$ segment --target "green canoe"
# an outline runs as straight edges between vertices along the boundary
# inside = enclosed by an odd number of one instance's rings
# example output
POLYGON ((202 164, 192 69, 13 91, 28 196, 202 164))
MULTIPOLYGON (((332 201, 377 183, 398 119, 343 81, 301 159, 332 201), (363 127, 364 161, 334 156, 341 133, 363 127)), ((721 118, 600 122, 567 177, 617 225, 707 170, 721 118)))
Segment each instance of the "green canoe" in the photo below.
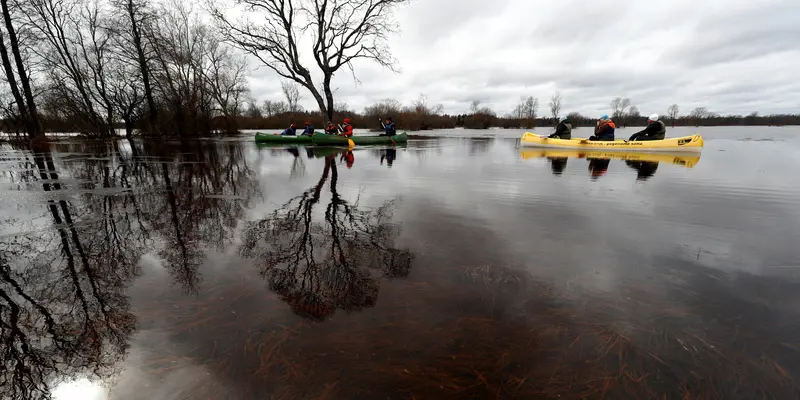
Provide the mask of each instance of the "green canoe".
MULTIPOLYGON (((273 134, 259 133, 261 132, 255 134, 255 141, 258 143, 273 143, 312 144, 312 137, 299 134, 295 136, 287 135, 273 134)), ((329 136, 324 134, 316 131, 314 136, 329 136)))
MULTIPOLYGON (((392 136, 352 136, 351 138, 356 145, 389 144, 400 143, 406 143, 408 139, 407 134, 405 132, 392 136)), ((314 135, 312 140, 315 145, 347 145, 348 141, 346 137, 334 135, 314 135)))

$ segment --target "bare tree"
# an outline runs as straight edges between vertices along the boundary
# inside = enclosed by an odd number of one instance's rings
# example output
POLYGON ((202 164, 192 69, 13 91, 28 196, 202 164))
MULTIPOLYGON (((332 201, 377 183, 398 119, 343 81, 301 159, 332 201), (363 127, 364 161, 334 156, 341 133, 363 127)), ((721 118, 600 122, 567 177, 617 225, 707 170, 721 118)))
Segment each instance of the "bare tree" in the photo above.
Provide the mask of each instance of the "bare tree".
POLYGON ((625 116, 626 110, 631 106, 631 102, 629 98, 616 97, 612 100, 610 104, 612 111, 612 118, 616 120, 621 119, 625 116))
POLYGON ((397 31, 397 24, 391 19, 394 7, 409 0, 234 0, 235 7, 220 6, 210 1, 211 13, 225 38, 235 46, 255 56, 266 66, 282 77, 293 81, 304 87, 312 94, 322 113, 333 119, 334 103, 332 80, 335 74, 343 67, 348 67, 354 75, 353 61, 359 59, 371 60, 393 71, 398 71, 387 45, 388 35, 397 31), (304 65, 299 47, 302 35, 307 32, 311 33, 312 53, 322 77, 321 93, 309 68, 304 65), (263 21, 256 23, 248 19, 247 14, 263 15, 263 21), (237 21, 231 16, 237 13, 246 15, 237 21))
POLYGON ((208 67, 205 74, 210 92, 217 104, 217 111, 227 118, 235 117, 239 115, 244 96, 248 91, 246 80, 247 68, 247 63, 244 57, 232 54, 232 48, 224 46, 223 42, 212 41, 209 45, 209 50, 205 55, 208 67))
POLYGON ((626 123, 632 120, 634 120, 634 121, 641 116, 640 112, 636 106, 631 106, 629 110, 626 115, 625 119, 626 123))
POLYGON ((299 102, 301 97, 298 85, 291 81, 283 81, 281 84, 282 91, 286 100, 288 107, 288 111, 294 113, 299 112, 299 102))
POLYGON ((288 105, 282 101, 264 100, 262 104, 261 110, 265 117, 270 117, 287 112, 288 110, 288 105))
POLYGON ((399 101, 392 99, 383 99, 377 103, 370 106, 365 107, 364 111, 364 115, 375 118, 383 118, 400 113, 402 109, 402 105, 399 101))
POLYGON ((151 81, 152 77, 150 63, 151 58, 148 54, 146 35, 143 31, 149 27, 155 14, 150 11, 147 0, 112 0, 112 5, 125 16, 119 19, 126 24, 119 24, 124 28, 113 28, 116 40, 125 44, 122 48, 132 48, 134 52, 130 59, 134 61, 142 82, 144 95, 147 101, 150 131, 157 129, 158 123, 158 110, 156 104, 151 81))
POLYGON ((677 119, 679 112, 679 107, 677 104, 673 104, 667 109, 667 114, 671 120, 672 125, 674 128, 675 124, 675 120, 677 119))
POLYGON ((144 114, 144 107, 146 99, 145 91, 137 79, 131 79, 132 76, 136 76, 138 71, 123 63, 115 63, 110 73, 109 88, 109 99, 117 114, 123 120, 125 127, 125 133, 127 138, 131 138, 133 133, 134 127, 144 114))
POLYGON ((706 107, 698 107, 694 109, 693 109, 689 115, 690 118, 694 120, 695 125, 699 125, 701 120, 705 118, 707 118, 713 114, 711 113, 710 113, 706 107))
POLYGON ((464 127, 472 129, 487 129, 496 122, 496 113, 490 108, 486 106, 481 106, 481 101, 476 99, 471 102, 470 107, 470 114, 464 121, 464 127))
POLYGON ((477 114, 479 111, 481 107, 481 101, 476 99, 477 100, 473 100, 470 105, 470 113, 473 114, 477 114))
POLYGON ((24 65, 19 40, 7 0, 0 0, 5 28, 5 32, 0 29, 0 52, 7 81, 16 103, 16 107, 26 128, 27 134, 30 139, 38 139, 44 136, 40 123, 39 117, 28 73, 24 65), (3 35, 7 35, 13 57, 16 70, 12 66, 4 40, 3 35), (22 92, 17 84, 15 72, 18 77, 22 92))
POLYGON ((529 96, 525 99, 524 108, 524 117, 530 119, 536 119, 539 107, 539 103, 538 98, 534 98, 533 96, 529 96))
POLYGON ((512 113, 512 117, 519 119, 528 119, 530 120, 535 119, 538 112, 539 104, 538 99, 531 96, 526 97, 521 95, 520 101, 512 113))
POLYGON ((251 118, 259 118, 263 117, 262 107, 257 104, 254 99, 250 99, 247 103, 247 108, 245 112, 245 115, 251 118))
POLYGON ((36 53, 44 62, 55 85, 50 85, 70 104, 72 111, 101 134, 110 135, 113 122, 113 112, 105 88, 105 68, 108 37, 98 28, 100 5, 96 2, 85 4, 79 0, 32 0, 26 3, 25 14, 28 22, 35 30, 42 42, 35 49, 36 53), (105 110, 105 118, 98 111, 98 107, 105 110))
POLYGON ((549 105, 553 119, 557 119, 559 114, 561 110, 562 102, 562 97, 559 91, 557 91, 550 97, 549 105))
POLYGON ((336 102, 334 105, 334 111, 337 113, 351 113, 353 112, 350 108, 348 104, 345 102, 336 102))
POLYGON ((410 111, 419 114, 423 116, 436 115, 440 115, 443 111, 443 105, 438 104, 431 106, 428 102, 428 98, 427 94, 419 94, 418 99, 413 102, 410 111))
POLYGON ((170 129, 174 129, 179 136, 186 136, 216 130, 215 106, 220 109, 219 100, 224 100, 226 109, 238 112, 241 97, 243 93, 241 81, 238 77, 242 77, 243 71, 241 65, 226 58, 214 56, 215 52, 220 51, 221 38, 203 21, 203 16, 194 10, 190 4, 177 0, 165 3, 158 11, 159 16, 148 40, 152 47, 157 68, 153 70, 154 82, 163 104, 170 107, 172 112, 170 129), (208 80, 210 76, 221 77, 222 87, 214 89, 214 80, 208 80), (220 94, 218 99, 214 94, 215 90, 220 94))

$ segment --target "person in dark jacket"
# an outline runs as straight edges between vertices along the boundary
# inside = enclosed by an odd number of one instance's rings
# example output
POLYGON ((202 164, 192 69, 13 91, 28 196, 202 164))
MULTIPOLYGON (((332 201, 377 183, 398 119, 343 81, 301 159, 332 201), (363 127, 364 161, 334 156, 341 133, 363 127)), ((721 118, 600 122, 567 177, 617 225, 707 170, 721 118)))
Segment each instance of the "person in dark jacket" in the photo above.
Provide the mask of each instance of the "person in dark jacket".
POLYGON ((295 136, 296 134, 296 126, 295 124, 291 124, 289 128, 287 128, 283 131, 282 131, 281 135, 288 135, 295 136))
POLYGON ((391 117, 387 117, 384 122, 384 127, 385 133, 378 135, 381 136, 392 136, 396 135, 396 127, 391 117))
POLYGON ((303 132, 303 135, 312 136, 314 133, 314 128, 311 122, 310 121, 306 121, 305 124, 305 128, 303 132))
POLYGON ((334 125, 332 121, 328 121, 326 129, 326 134, 331 135, 336 135, 339 133, 338 129, 335 124, 334 125))
POLYGON ((603 115, 598 122, 598 124, 595 130, 595 134, 588 139, 594 141, 614 141, 615 137, 614 135, 616 126, 612 120, 607 115, 603 115))
POLYGON ((570 122, 566 116, 559 118, 559 124, 558 124, 554 133, 548 136, 548 138, 571 139, 572 126, 570 122))
POLYGON ((653 114, 648 117, 648 124, 646 128, 633 134, 629 139, 631 141, 638 141, 661 140, 665 139, 666 129, 665 124, 659 120, 658 114, 653 114))

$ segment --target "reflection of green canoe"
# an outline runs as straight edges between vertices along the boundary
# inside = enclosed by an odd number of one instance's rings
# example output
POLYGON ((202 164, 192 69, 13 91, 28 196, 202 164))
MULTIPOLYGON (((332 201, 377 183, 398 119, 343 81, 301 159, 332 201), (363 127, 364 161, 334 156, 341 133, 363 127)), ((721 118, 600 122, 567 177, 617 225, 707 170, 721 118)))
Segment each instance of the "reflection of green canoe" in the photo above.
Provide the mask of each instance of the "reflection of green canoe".
MULTIPOLYGON (((357 145, 387 144, 400 143, 404 143, 408 141, 408 135, 404 132, 393 136, 354 136, 350 138, 357 145)), ((314 135, 312 140, 315 145, 348 145, 348 141, 346 137, 333 135, 314 135)))
POLYGON ((349 150, 345 148, 335 147, 312 147, 312 153, 315 158, 322 158, 330 156, 334 156, 343 153, 349 150))

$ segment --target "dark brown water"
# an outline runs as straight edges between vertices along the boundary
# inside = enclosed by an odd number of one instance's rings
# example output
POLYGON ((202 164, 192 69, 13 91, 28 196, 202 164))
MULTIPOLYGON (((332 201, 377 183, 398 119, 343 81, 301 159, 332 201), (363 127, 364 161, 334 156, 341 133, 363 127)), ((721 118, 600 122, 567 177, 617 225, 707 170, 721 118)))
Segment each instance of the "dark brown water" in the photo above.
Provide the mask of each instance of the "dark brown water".
POLYGON ((174 142, 68 142, 36 154, 7 146, 0 151, 0 336, 2 398, 37 399, 52 393, 59 399, 551 398, 670 399, 798 398, 800 394, 800 242, 799 135, 790 129, 764 128, 760 132, 711 130, 701 156, 664 156, 657 158, 556 153, 517 149, 516 132, 499 137, 419 138, 395 149, 357 147, 350 155, 345 150, 259 148, 249 140, 174 142))

